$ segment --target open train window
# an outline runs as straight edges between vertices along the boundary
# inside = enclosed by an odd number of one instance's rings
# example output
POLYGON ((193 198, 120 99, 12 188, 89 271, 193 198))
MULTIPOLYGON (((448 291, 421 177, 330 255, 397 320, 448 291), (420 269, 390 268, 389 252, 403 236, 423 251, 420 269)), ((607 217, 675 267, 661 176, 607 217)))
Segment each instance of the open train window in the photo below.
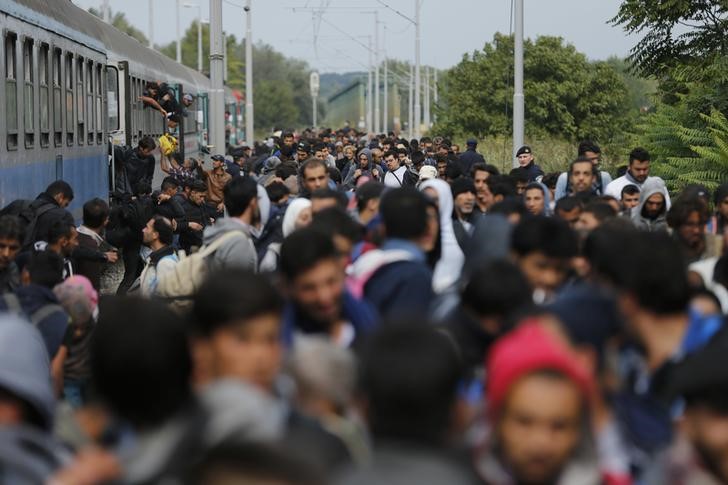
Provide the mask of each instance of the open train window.
POLYGON ((94 78, 94 92, 95 98, 94 102, 95 112, 95 127, 97 144, 101 144, 103 141, 102 107, 102 68, 101 64, 96 64, 94 78))
POLYGON ((24 94, 23 98, 24 108, 25 148, 33 148, 35 144, 34 105, 34 96, 35 92, 34 87, 35 78, 34 73, 34 64, 33 60, 34 54, 34 43, 33 39, 26 38, 23 42, 23 68, 24 94))
POLYGON ((40 125, 40 144, 43 148, 48 147, 49 143, 50 119, 49 83, 50 79, 49 74, 49 44, 41 44, 39 51, 38 74, 39 85, 40 125))
POLYGON ((65 104, 66 122, 66 142, 68 146, 72 146, 74 141, 74 105, 73 64, 73 54, 67 52, 65 59, 65 80, 66 100, 65 104))
POLYGON ((114 131, 119 130, 119 102, 118 71, 115 67, 109 66, 107 70, 106 82, 108 114, 107 129, 110 131, 114 131))
POLYGON ((76 92, 77 114, 77 144, 81 145, 84 144, 85 136, 85 115, 84 102, 85 96, 84 81, 86 77, 84 69, 85 65, 84 59, 78 56, 76 64, 76 92))
POLYGON ((17 37, 15 33, 7 33, 4 41, 5 63, 5 90, 6 108, 7 150, 17 150, 18 142, 18 119, 17 90, 17 55, 16 51, 17 37))
POLYGON ((62 144, 63 120, 63 113, 62 109, 63 105, 62 98, 62 83, 63 79, 62 70, 62 50, 56 47, 53 51, 52 64, 53 69, 52 73, 53 95, 53 107, 54 129, 54 142, 55 146, 59 146, 62 144))
POLYGON ((86 86, 86 109, 87 117, 86 121, 87 135, 87 144, 94 144, 94 117, 95 113, 94 106, 94 65, 93 61, 89 60, 86 65, 87 65, 85 82, 86 86))

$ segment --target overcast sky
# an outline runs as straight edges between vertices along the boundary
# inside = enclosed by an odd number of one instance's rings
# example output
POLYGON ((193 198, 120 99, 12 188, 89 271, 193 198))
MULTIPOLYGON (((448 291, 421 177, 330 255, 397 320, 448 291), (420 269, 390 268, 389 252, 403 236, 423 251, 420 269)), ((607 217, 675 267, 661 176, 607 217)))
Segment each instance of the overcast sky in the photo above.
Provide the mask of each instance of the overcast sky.
MULTIPOLYGON (((392 10, 414 19, 415 0, 293 0, 252 0, 253 28, 254 41, 263 41, 289 56, 302 59, 322 72, 344 72, 364 69, 368 61, 368 51, 356 42, 368 44, 368 36, 374 34, 374 16, 363 12, 378 11, 380 22, 386 24, 386 44, 382 43, 389 57, 414 60, 414 30, 413 24, 392 10), (314 48, 314 13, 327 5, 319 23, 317 49, 314 48)), ((422 62, 441 68, 451 67, 459 61, 463 53, 479 49, 498 32, 508 33, 510 28, 511 0, 422 0, 422 62)), ((591 59, 605 59, 611 55, 626 56, 637 39, 625 35, 620 28, 613 27, 606 22, 616 14, 621 0, 525 0, 525 36, 554 35, 563 37, 591 59)), ((154 41, 160 45, 176 39, 175 7, 177 0, 154 0, 154 41)), ((112 10, 124 12, 136 27, 148 34, 149 0, 109 0, 112 10)), ((223 0, 224 29, 239 38, 245 35, 244 0, 223 0)), ((181 8, 182 31, 198 16, 198 8, 181 8)), ((203 19, 209 18, 209 0, 180 0, 180 3, 201 3, 203 19)), ((100 7, 102 0, 72 0, 83 8, 100 7)), ((381 27, 381 38, 385 29, 381 27)))

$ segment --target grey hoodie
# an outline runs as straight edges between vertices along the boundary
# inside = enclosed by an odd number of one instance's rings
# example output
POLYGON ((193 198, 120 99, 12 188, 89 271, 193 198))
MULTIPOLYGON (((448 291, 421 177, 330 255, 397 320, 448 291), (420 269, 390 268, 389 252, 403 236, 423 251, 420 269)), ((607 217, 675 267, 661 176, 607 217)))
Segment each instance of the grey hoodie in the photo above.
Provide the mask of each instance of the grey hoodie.
POLYGON ((667 231, 666 214, 667 212, 666 203, 663 203, 663 208, 659 215, 654 219, 650 219, 643 214, 644 207, 648 198, 657 193, 665 195, 666 190, 665 185, 662 179, 656 177, 648 179, 642 187, 640 194, 640 201, 639 205, 633 208, 631 214, 632 221, 638 229, 650 232, 667 231))
POLYGON ((258 266, 257 255, 253 241, 250 232, 252 228, 238 219, 229 217, 225 217, 219 220, 213 225, 206 228, 203 234, 203 241, 205 246, 209 245, 222 236, 232 231, 240 232, 245 237, 238 237, 228 240, 219 248, 214 253, 210 258, 210 271, 233 267, 255 271, 258 266))

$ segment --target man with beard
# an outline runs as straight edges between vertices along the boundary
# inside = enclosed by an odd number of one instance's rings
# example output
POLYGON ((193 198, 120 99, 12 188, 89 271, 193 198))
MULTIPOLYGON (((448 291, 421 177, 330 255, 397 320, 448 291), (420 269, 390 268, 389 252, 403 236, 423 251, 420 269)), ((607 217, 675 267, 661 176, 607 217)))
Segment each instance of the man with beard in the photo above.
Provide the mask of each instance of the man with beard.
POLYGON ((257 184, 252 178, 246 176, 233 179, 224 188, 224 204, 227 211, 227 217, 221 218, 212 226, 205 228, 203 235, 203 240, 206 247, 222 237, 227 238, 210 258, 210 270, 235 267, 255 271, 258 265, 256 250, 251 235, 252 228, 261 221, 261 216, 257 197, 258 193, 257 184))
POLYGON ((290 346, 296 333, 324 335, 338 345, 346 347, 357 345, 361 338, 373 328, 376 322, 376 313, 370 305, 352 296, 345 287, 345 274, 341 259, 331 238, 316 229, 304 228, 294 232, 283 241, 279 265, 285 284, 289 301, 284 310, 283 334, 285 343, 290 346))
POLYGON ((14 260, 20 251, 23 240, 23 230, 20 222, 18 218, 13 216, 3 216, 0 220, 0 294, 15 291, 20 285, 20 272, 14 260))
MULTIPOLYGON (((649 180, 657 179, 662 180, 658 177, 649 177, 651 159, 650 155, 644 148, 636 148, 629 154, 629 163, 627 171, 624 175, 612 181, 606 188, 604 193, 621 201, 623 197, 623 189, 629 185, 633 185, 642 190, 645 183, 649 180)), ((668 190, 665 187, 663 194, 667 202, 667 208, 670 209, 670 199, 668 190)))
POLYGON ((637 228, 649 232, 663 231, 667 229, 666 216, 666 200, 663 191, 665 187, 661 179, 656 179, 645 183, 640 194, 640 203, 631 210, 631 217, 632 221, 637 228))
POLYGON ((458 244, 463 251, 468 251, 470 239, 474 231, 474 225, 478 219, 474 210, 476 199, 476 189, 472 180, 465 177, 460 177, 452 183, 451 188, 454 202, 453 221, 453 227, 458 244))
POLYGON ((667 214, 667 222, 669 226, 673 231, 673 235, 679 245, 685 261, 688 265, 703 258, 706 251, 706 246, 705 227, 708 215, 706 206, 700 199, 694 198, 687 198, 683 196, 676 202, 667 214))

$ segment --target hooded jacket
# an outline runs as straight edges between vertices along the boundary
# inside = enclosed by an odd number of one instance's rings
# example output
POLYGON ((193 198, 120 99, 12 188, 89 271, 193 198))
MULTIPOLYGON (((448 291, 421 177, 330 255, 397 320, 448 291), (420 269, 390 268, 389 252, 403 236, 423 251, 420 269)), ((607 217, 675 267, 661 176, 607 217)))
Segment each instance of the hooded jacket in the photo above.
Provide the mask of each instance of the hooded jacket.
POLYGON ((440 225, 440 234, 442 246, 441 256, 435 266, 433 277, 433 289, 435 293, 440 294, 452 289, 458 283, 465 260, 464 254, 457 241, 452 224, 452 216, 454 205, 452 194, 450 187, 445 181, 437 179, 424 181, 419 187, 420 192, 430 187, 438 193, 438 202, 440 225))
POLYGON ((356 170, 360 169, 358 159, 362 154, 366 155, 368 162, 367 167, 361 171, 360 176, 367 175, 374 179, 380 180, 381 178, 382 171, 373 163, 372 158, 371 150, 365 148, 359 151, 356 159, 351 164, 346 174, 342 173, 343 179, 343 184, 345 188, 350 190, 355 188, 357 177, 354 176, 356 170), (379 175, 378 177, 374 177, 373 172, 376 168, 379 175))
POLYGON ((666 190, 663 179, 655 178, 645 182, 641 192, 639 205, 633 208, 631 214, 632 221, 638 229, 650 232, 654 232, 667 230, 667 224, 666 220, 667 208, 666 199, 660 214, 654 219, 649 218, 644 215, 644 207, 648 198, 655 194, 663 194, 666 190))
MULTIPOLYGON (((628 170, 624 175, 616 179, 609 183, 604 192, 605 194, 613 197, 618 200, 621 200, 622 196, 622 190, 628 185, 636 185, 642 192, 646 183, 655 183, 655 180, 663 181, 661 178, 649 176, 642 184, 635 179, 634 179, 628 170)), ((665 186, 663 194, 664 193, 668 211, 671 205, 671 200, 667 189, 665 186)))
POLYGON ((226 268, 236 267, 252 271, 256 271, 257 267, 257 253, 251 237, 251 229, 248 225, 236 218, 229 217, 225 217, 220 219, 213 225, 206 228, 203 234, 204 244, 209 245, 218 238, 231 231, 237 231, 247 236, 243 238, 234 238, 226 242, 219 248, 215 252, 211 257, 210 266, 211 271, 226 268))

